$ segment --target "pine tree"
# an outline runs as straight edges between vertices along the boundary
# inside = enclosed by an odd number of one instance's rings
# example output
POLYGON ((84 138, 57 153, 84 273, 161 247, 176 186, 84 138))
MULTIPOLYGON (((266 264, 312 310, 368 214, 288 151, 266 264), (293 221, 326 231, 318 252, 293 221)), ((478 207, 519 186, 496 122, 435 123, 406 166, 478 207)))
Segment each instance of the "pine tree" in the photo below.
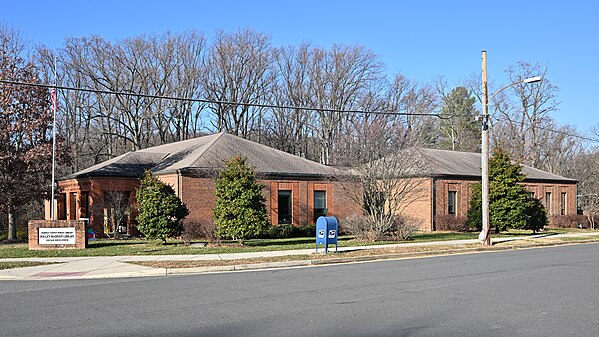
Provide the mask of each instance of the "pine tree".
MULTIPOLYGON (((512 163, 507 153, 500 148, 496 148, 492 157, 489 162, 489 219, 490 225, 498 230, 504 230, 511 228, 527 229, 535 232, 544 227, 547 222, 546 213, 541 203, 536 199, 530 197, 526 189, 521 185, 525 177, 521 172, 521 166, 516 163, 512 163)), ((482 221, 481 199, 481 183, 474 184, 466 225, 480 229, 482 221)))
POLYGON ((216 182, 216 204, 213 210, 213 216, 216 226, 216 232, 217 236, 242 241, 260 234, 270 225, 267 214, 265 203, 265 197, 261 194, 264 186, 256 181, 254 170, 246 164, 246 158, 236 156, 226 163, 226 168, 220 172, 219 177, 216 182))
POLYGON ((448 95, 443 97, 441 109, 441 115, 443 118, 440 122, 440 127, 439 148, 444 149, 463 151, 478 151, 480 144, 480 125, 475 122, 475 117, 478 113, 474 105, 476 101, 467 88, 459 86, 453 89, 448 95))
POLYGON ((147 239, 161 239, 163 243, 166 243, 166 238, 178 235, 182 230, 182 225, 181 221, 187 216, 189 212, 187 208, 175 193, 172 187, 160 181, 156 178, 147 170, 144 176, 141 180, 141 184, 136 193, 138 206, 137 227, 141 233, 145 235, 147 239))

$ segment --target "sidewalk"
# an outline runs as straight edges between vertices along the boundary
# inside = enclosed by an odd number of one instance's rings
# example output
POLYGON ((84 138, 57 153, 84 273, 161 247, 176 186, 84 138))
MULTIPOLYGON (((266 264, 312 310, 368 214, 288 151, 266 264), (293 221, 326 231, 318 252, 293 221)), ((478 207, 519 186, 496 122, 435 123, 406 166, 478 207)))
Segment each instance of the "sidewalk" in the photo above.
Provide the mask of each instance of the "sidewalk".
MULTIPOLYGON (((183 261, 206 260, 230 260, 299 255, 309 255, 314 253, 315 249, 303 249, 301 250, 271 251, 223 254, 181 255, 120 256, 102 257, 73 257, 0 259, 0 261, 25 261, 54 262, 55 264, 5 270, 0 270, 0 280, 37 280, 115 278, 162 276, 176 274, 242 270, 278 267, 285 267, 306 266, 314 264, 313 261, 308 260, 266 263, 251 265, 246 265, 179 269, 175 270, 162 268, 154 268, 131 264, 126 262, 143 261, 183 261)), ((444 246, 455 246, 479 243, 477 239, 461 240, 392 244, 352 247, 340 247, 338 251, 351 251, 401 247, 444 246)), ((547 237, 546 233, 528 236, 508 238, 494 238, 493 243, 522 240, 531 240, 547 237)), ((550 238, 571 237, 599 236, 599 232, 594 233, 584 233, 551 235, 550 238)), ((323 252, 324 248, 319 248, 319 252, 323 252)))

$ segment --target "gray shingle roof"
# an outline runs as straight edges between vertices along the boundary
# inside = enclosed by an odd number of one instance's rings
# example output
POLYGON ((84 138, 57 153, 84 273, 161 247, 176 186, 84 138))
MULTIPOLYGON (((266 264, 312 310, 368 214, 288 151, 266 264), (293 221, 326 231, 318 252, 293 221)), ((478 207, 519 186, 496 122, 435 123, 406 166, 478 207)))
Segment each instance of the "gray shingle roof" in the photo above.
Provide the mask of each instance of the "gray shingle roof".
MULTIPOLYGON (((142 176, 144 171, 149 169, 155 174, 164 174, 180 172, 196 175, 206 175, 224 167, 223 161, 238 155, 247 157, 248 163, 255 167, 256 173, 266 176, 285 177, 314 177, 343 176, 349 173, 324 165, 260 144, 225 133, 219 133, 178 142, 162 145, 124 154, 63 178, 64 179, 99 176, 136 178, 142 176)), ((435 176, 467 177, 481 179, 481 153, 474 153, 422 148, 418 150, 420 159, 426 162, 424 176, 435 176)), ((523 172, 529 180, 575 182, 577 181, 524 165, 523 172)))
POLYGON ((248 163, 255 167, 256 173, 267 176, 318 177, 343 175, 342 171, 260 144, 225 133, 210 135, 149 148, 125 154, 78 172, 66 178, 73 178, 87 176, 115 176, 140 177, 146 169, 150 169, 155 174, 161 174, 174 173, 179 171, 195 174, 209 173, 224 167, 223 161, 238 155, 247 157, 248 163))
MULTIPOLYGON (((447 176, 474 177, 480 179, 481 175, 481 153, 462 152, 456 151, 423 148, 419 150, 423 160, 427 161, 426 170, 426 175, 437 176, 447 176)), ((564 177, 525 165, 522 165, 522 173, 526 175, 526 180, 551 181, 560 181, 574 183, 576 180, 564 177)))
POLYGON ((149 153, 129 152, 122 155, 95 165, 62 178, 61 180, 74 178, 93 177, 141 177, 146 169, 150 169, 160 162, 165 155, 158 153, 149 153))

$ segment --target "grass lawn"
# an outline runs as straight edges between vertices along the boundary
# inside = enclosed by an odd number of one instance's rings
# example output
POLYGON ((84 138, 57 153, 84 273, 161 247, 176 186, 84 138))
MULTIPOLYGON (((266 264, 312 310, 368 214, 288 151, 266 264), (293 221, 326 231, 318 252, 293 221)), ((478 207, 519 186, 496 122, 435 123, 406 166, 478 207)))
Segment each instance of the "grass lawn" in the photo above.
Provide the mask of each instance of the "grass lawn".
MULTIPOLYGON (((281 250, 304 249, 313 249, 315 245, 315 237, 307 238, 273 239, 256 239, 244 241, 244 246, 234 242, 224 242, 220 245, 211 244, 206 247, 189 246, 178 240, 170 240, 168 244, 162 246, 159 241, 150 241, 142 239, 120 240, 101 239, 89 242, 88 250, 53 250, 29 251, 26 243, 14 244, 0 244, 0 258, 54 257, 104 256, 147 255, 219 254, 230 253, 281 250)), ((478 233, 438 232, 416 232, 408 242, 444 241, 453 240, 474 239, 478 237, 478 233)), ((397 241, 388 241, 367 242, 354 240, 349 236, 343 236, 339 238, 339 247, 387 244, 399 243, 397 241)), ((531 235, 530 231, 513 231, 496 234, 492 233, 492 237, 519 236, 531 235)), ((568 229, 551 229, 543 232, 547 234, 556 234, 568 232, 584 232, 584 230, 568 229)))
POLYGON ((1 261, 0 264, 0 270, 9 269, 22 268, 27 267, 31 267, 43 265, 54 264, 53 262, 45 262, 23 261, 5 261, 7 262, 1 261))

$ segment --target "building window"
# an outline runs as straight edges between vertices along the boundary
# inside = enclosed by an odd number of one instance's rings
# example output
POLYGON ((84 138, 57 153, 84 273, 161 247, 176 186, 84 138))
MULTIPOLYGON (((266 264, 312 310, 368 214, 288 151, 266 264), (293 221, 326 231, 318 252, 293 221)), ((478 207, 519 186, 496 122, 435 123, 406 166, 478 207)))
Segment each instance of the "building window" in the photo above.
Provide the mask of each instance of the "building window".
POLYGON ((546 192, 545 195, 545 207, 547 211, 548 215, 550 215, 552 214, 551 209, 551 192, 546 192))
POLYGON ((77 193, 75 192, 71 192, 69 196, 69 216, 68 214, 69 220, 76 220, 77 218, 77 193))
POLYGON ((448 214, 454 215, 456 214, 457 202, 457 192, 455 191, 449 191, 448 194, 448 214))
POLYGON ((318 217, 327 215, 326 198, 326 191, 314 191, 314 222, 316 223, 318 217))
POLYGON ((57 213, 55 216, 57 220, 67 220, 67 216, 66 193, 60 193, 57 198, 56 201, 57 213))
POLYGON ((566 215, 566 208, 567 196, 565 192, 562 192, 561 195, 561 209, 560 214, 562 215, 566 215))
POLYGON ((89 208, 90 204, 89 196, 89 192, 82 192, 81 195, 81 213, 80 218, 89 218, 90 216, 89 208))
POLYGON ((530 199, 535 199, 535 192, 529 192, 528 194, 530 199))
POLYGON ((278 190, 278 224, 292 224, 292 191, 288 190, 278 190))

